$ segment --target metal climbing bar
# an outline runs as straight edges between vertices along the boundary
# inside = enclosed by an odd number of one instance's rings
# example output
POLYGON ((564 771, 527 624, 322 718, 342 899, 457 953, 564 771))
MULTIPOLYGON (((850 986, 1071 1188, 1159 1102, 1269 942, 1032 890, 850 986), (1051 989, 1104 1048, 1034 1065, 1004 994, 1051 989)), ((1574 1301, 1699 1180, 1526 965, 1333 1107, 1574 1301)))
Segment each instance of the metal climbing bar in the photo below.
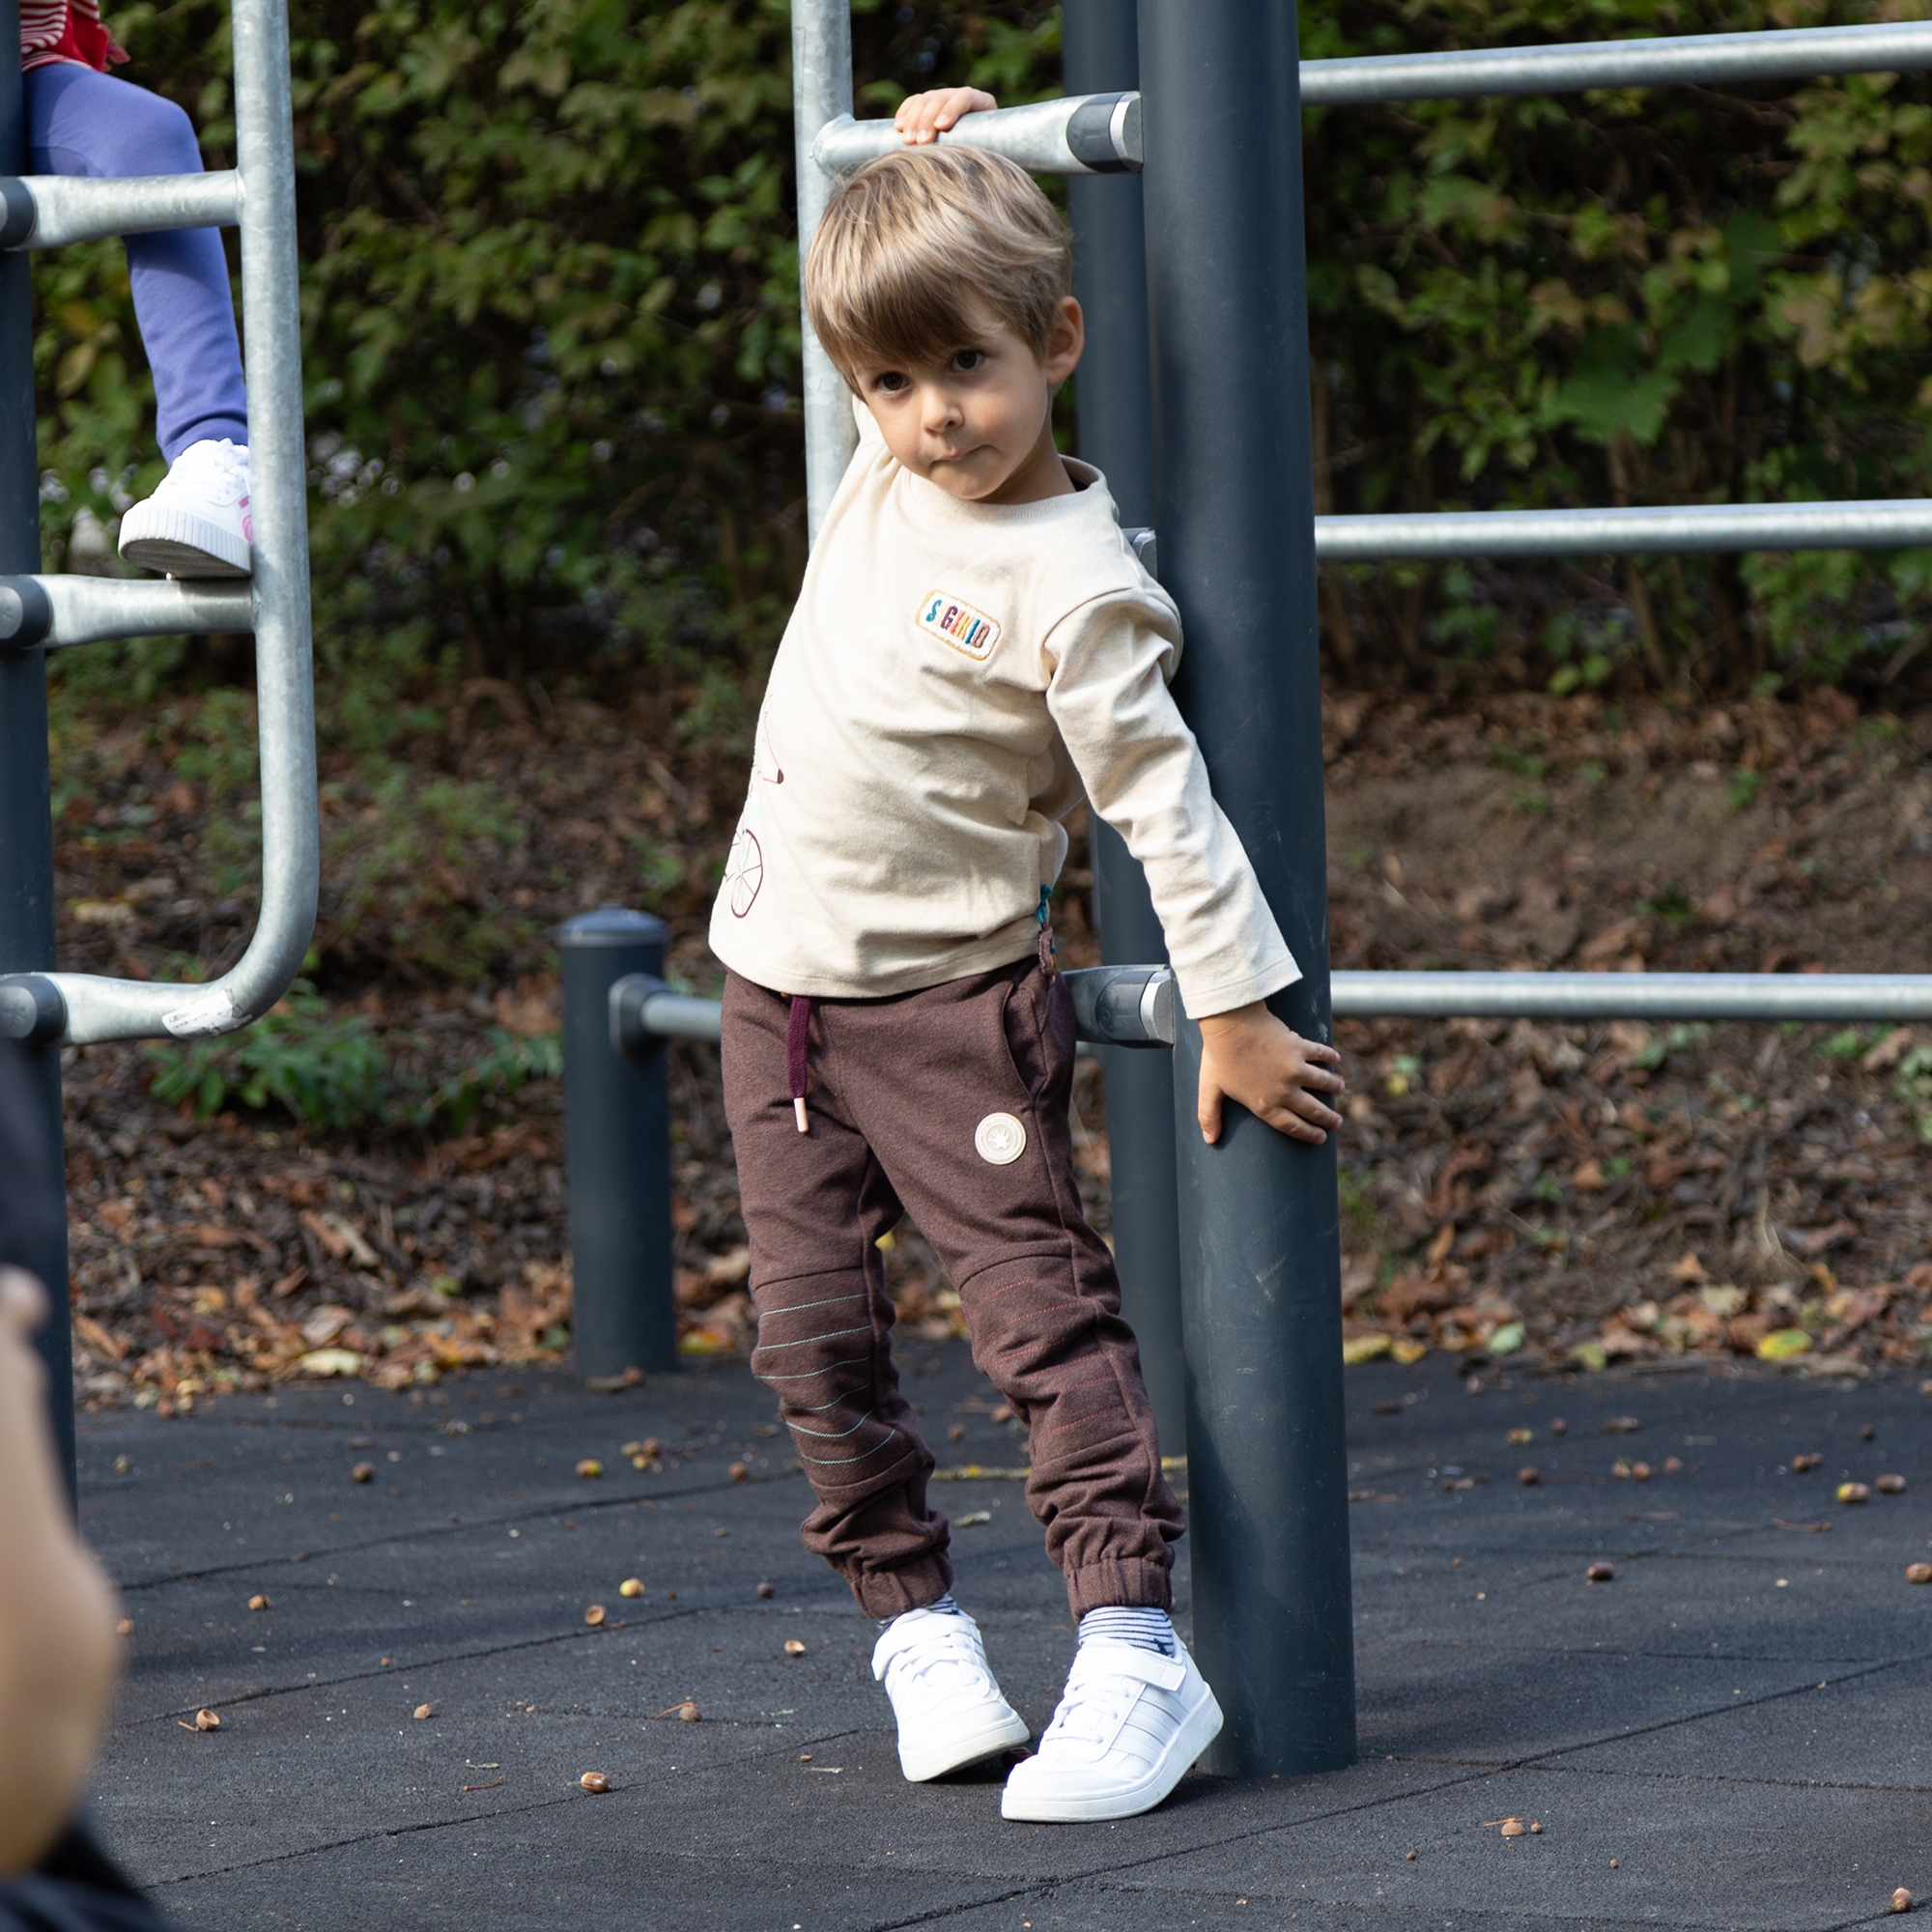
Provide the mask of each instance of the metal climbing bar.
POLYGON ((1676 37, 1301 62, 1301 99, 1303 108, 1622 88, 1690 85, 1719 87, 1759 81, 1932 69, 1932 22, 1903 23, 1676 37))
POLYGON ((164 984, 54 971, 0 981, 0 1035, 75 1044, 155 1037, 191 1037, 228 1033, 259 1017, 284 995, 313 936, 319 862, 294 160, 287 16, 283 0, 234 0, 233 20, 238 167, 205 175, 123 181, 15 176, 0 182, 0 245, 19 249, 143 230, 240 223, 243 338, 249 403, 253 577, 245 585, 34 574, 0 577, 0 647, 17 653, 119 638, 203 632, 253 632, 256 639, 263 857, 261 918, 242 959, 223 977, 207 984, 164 984))
POLYGON ((1932 546, 1932 499, 1883 499, 1840 502, 1724 504, 1508 511, 1448 511, 1317 517, 1316 554, 1323 562, 1353 562, 1826 550, 1893 550, 1932 546))
POLYGON ((1932 1019, 1932 975, 1870 975, 1520 971, 1336 971, 1332 976, 1332 1009, 1337 1017, 1520 1018, 1548 1021, 1799 1021, 1838 1023, 1909 1022, 1932 1019))
POLYGON ((238 171, 222 170, 196 175, 111 179, 84 177, 8 177, 0 180, 0 248, 49 248, 85 241, 189 227, 235 226, 241 217, 242 181, 238 171))
MULTIPOLYGON (((1079 175, 1139 172, 1143 166, 1141 102, 1137 92, 1122 92, 1056 99, 975 114, 965 119, 939 141, 1003 155, 1033 172, 1079 175)), ((835 174, 847 172, 902 145, 891 121, 859 121, 844 114, 827 122, 813 143, 813 158, 819 166, 835 174)))

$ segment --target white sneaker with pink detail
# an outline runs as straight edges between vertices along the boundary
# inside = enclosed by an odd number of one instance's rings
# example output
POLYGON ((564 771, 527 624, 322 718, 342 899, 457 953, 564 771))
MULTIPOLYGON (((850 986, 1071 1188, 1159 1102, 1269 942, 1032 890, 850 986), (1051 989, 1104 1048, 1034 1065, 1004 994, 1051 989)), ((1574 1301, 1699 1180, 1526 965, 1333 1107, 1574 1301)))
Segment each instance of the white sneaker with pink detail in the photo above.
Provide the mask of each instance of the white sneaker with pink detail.
POLYGON ((128 562, 180 579, 246 578, 252 574, 249 449, 227 439, 204 439, 182 451, 152 497, 132 506, 122 516, 119 554, 128 562))
POLYGON ((1135 1815, 1160 1804, 1223 1727, 1223 1713, 1187 1649, 1177 1641, 1175 1658, 1125 1643, 1097 1639, 1079 1644, 1062 1700, 1035 1756, 1014 1768, 1005 1786, 1001 1810, 1006 1819, 1039 1822, 1105 1821, 1135 1815))
POLYGON ((1031 1729, 1007 1702, 986 1662, 978 1625, 962 1611, 923 1608, 897 1615, 880 1635, 873 1654, 873 1673, 889 1694, 896 1719, 900 1763, 908 1781, 925 1781, 980 1761, 1027 1741, 1031 1729))

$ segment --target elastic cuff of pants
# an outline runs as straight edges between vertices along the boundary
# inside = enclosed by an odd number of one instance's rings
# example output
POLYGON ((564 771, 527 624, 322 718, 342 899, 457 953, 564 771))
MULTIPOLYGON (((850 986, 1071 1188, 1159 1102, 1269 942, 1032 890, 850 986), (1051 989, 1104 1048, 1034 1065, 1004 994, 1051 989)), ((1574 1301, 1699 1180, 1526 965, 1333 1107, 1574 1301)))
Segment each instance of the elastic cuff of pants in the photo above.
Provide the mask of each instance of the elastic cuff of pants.
POLYGON ((1069 1605, 1076 1620, 1093 1609, 1108 1605, 1167 1610, 1172 1606, 1171 1563, 1154 1559, 1107 1560, 1065 1573, 1069 1605))
POLYGON ((952 1575, 951 1565, 942 1558, 934 1557, 889 1571, 858 1574, 849 1578, 855 1596, 867 1614, 876 1619, 886 1619, 934 1604, 952 1588, 952 1575))

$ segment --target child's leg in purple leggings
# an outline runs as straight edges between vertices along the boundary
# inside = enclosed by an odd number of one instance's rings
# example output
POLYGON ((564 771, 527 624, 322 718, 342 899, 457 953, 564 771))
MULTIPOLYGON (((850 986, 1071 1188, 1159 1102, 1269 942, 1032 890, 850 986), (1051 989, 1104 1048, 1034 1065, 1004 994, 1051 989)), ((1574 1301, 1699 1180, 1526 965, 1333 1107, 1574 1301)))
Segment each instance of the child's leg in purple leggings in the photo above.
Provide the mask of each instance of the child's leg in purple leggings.
MULTIPOLYGON (((205 228, 131 236, 126 242, 134 304, 155 381, 159 446, 170 464, 187 445, 207 438, 247 441, 246 401, 228 270, 217 229, 205 228)), ((192 127, 181 108, 151 92, 72 63, 32 69, 24 77, 30 168, 37 173, 115 178, 201 172, 203 164, 192 127)))

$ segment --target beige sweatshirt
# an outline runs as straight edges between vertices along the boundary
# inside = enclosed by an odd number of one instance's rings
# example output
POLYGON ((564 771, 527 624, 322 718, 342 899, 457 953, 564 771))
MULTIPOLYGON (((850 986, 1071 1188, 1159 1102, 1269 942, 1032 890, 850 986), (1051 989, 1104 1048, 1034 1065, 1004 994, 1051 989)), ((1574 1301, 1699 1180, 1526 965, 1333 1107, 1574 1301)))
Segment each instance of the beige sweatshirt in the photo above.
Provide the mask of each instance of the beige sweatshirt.
POLYGON ((1257 1001, 1300 978, 1237 837, 1213 799, 1204 761, 1167 689, 1181 648, 1177 609, 1130 552, 1099 472, 1069 460, 1075 494, 1012 507, 965 503, 900 469, 867 417, 860 446, 825 519, 762 700, 750 789, 709 927, 712 950, 730 969, 776 992, 829 997, 887 996, 1006 966, 1037 949, 1041 890, 1056 881, 1068 846, 1062 819, 1085 797, 1121 833, 1146 871, 1186 1012, 1198 1018, 1257 1001))

